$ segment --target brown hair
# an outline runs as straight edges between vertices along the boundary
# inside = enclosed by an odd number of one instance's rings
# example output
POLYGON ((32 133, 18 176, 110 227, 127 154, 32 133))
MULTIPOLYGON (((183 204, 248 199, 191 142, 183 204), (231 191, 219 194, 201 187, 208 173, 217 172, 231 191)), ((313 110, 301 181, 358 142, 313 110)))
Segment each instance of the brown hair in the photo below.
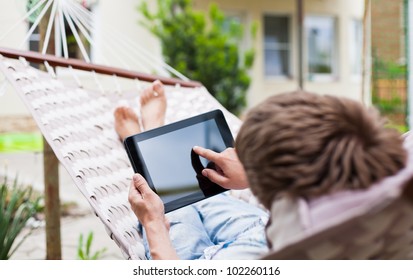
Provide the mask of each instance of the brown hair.
POLYGON ((404 166, 406 161, 406 153, 402 146, 402 138, 395 130, 384 127, 384 123, 375 110, 368 110, 361 104, 353 100, 325 95, 326 96, 303 92, 296 92, 272 96, 249 112, 236 140, 236 150, 245 168, 252 191, 266 208, 270 209, 272 202, 278 195, 283 194, 308 198, 343 189, 364 189, 385 177, 394 174, 404 166))

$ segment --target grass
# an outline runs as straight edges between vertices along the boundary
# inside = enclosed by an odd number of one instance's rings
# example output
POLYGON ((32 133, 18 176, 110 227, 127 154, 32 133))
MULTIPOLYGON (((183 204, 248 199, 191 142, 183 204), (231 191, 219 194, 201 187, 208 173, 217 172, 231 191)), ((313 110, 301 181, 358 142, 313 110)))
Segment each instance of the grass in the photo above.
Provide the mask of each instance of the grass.
POLYGON ((43 144, 42 135, 39 133, 7 133, 3 134, 0 134, 0 152, 6 153, 15 152, 39 152, 43 150, 43 144))

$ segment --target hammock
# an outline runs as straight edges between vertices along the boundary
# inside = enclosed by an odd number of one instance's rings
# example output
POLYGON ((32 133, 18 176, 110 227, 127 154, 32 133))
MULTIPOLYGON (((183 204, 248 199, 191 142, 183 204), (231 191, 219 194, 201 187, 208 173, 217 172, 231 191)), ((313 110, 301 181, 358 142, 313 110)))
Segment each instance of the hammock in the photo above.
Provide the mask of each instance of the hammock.
MULTIPOLYGON (((1 48, 0 70, 16 90, 35 120, 46 140, 79 189, 89 202, 93 210, 105 226, 109 235, 118 245, 126 258, 135 259, 145 258, 141 238, 136 230, 137 219, 130 209, 127 197, 131 176, 133 172, 123 146, 114 129, 113 111, 117 105, 128 105, 132 108, 136 108, 139 116, 139 92, 149 83, 159 79, 165 86, 167 101, 166 124, 215 109, 222 109, 234 136, 240 127, 240 120, 231 114, 214 99, 201 84, 190 80, 160 59, 113 28, 106 22, 101 23, 106 31, 103 35, 107 36, 104 44, 98 44, 93 40, 94 27, 93 14, 79 2, 74 0, 38 0, 31 3, 22 19, 0 36, 0 42, 14 31, 20 22, 30 21, 31 25, 19 48, 24 47, 43 19, 46 26, 41 53, 21 51, 1 48), (85 41, 90 45, 106 51, 121 64, 123 69, 91 64, 91 58, 86 49, 85 41), (66 34, 67 30, 71 32, 84 61, 69 58, 66 34), (61 43, 60 54, 63 58, 45 54, 53 41, 61 43), (44 65, 48 73, 30 67, 29 62, 44 65), (116 52, 120 47, 127 56, 127 61, 116 52), (86 76, 94 85, 85 86, 82 80, 86 76), (141 72, 129 71, 131 64, 141 72), (148 75, 144 73, 158 73, 163 76, 148 75), (165 77, 176 76, 178 79, 165 77), (65 75, 57 75, 62 71, 65 75), (106 87, 105 82, 111 85, 106 87)), ((257 203, 253 196, 248 192, 234 192, 235 196, 242 197, 252 203, 257 203)), ((107 65, 112 65, 103 56, 101 60, 107 65)))
MULTIPOLYGON (((26 105, 47 141, 61 163, 66 169, 79 189, 89 202, 93 210, 105 226, 109 235, 117 244, 126 258, 133 259, 144 259, 144 250, 137 229, 137 219, 130 207, 127 196, 133 171, 123 145, 114 129, 113 112, 117 104, 126 104, 133 108, 137 108, 140 93, 135 90, 103 93, 99 91, 82 88, 66 83, 30 66, 22 57, 35 62, 46 62, 52 66, 70 66, 76 68, 87 68, 91 71, 127 76, 148 81, 160 80, 167 85, 165 88, 168 105, 166 116, 166 123, 173 122, 215 109, 222 109, 234 136, 240 127, 240 120, 226 110, 209 94, 205 88, 194 82, 188 82, 134 73, 118 69, 86 64, 80 61, 59 59, 53 56, 34 53, 0 49, 3 56, 0 60, 0 71, 6 76, 26 105), (5 56, 19 59, 6 59, 5 56)), ((249 195, 240 193, 248 198, 249 195)))

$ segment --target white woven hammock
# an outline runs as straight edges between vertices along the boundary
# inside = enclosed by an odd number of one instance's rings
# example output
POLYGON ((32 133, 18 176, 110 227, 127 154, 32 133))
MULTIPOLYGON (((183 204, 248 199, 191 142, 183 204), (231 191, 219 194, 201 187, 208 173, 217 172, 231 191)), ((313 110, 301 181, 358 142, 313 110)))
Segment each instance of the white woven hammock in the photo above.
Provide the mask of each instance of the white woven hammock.
MULTIPOLYGON (((65 68, 63 80, 58 74, 61 69, 52 68, 45 55, 52 37, 61 44, 63 60, 69 60, 65 24, 70 29, 75 39, 84 61, 89 64, 91 60, 81 36, 93 47, 102 48, 118 60, 127 73, 133 64, 135 69, 168 77, 172 75, 178 77, 177 84, 166 86, 166 94, 168 105, 166 115, 166 123, 172 122, 215 109, 222 109, 235 136, 240 126, 240 121, 221 106, 202 86, 194 87, 181 87, 179 84, 190 80, 140 46, 112 28, 109 23, 102 23, 107 31, 105 44, 97 46, 93 39, 94 25, 92 13, 77 0, 36 0, 21 19, 0 37, 0 44, 22 22, 29 20, 33 22, 19 48, 24 47, 44 16, 49 14, 47 28, 40 57, 46 58, 34 61, 45 65, 48 73, 40 71, 30 66, 24 57, 25 51, 21 57, 5 55, 0 60, 0 70, 15 89, 33 116, 42 133, 61 163, 66 169, 81 192, 89 202, 93 210, 104 224, 111 238, 118 244, 126 258, 144 258, 144 252, 140 237, 136 229, 137 219, 130 209, 127 199, 128 188, 133 171, 123 146, 114 129, 113 111, 118 104, 127 105, 139 111, 139 94, 146 84, 138 78, 123 79, 116 73, 103 76, 98 75, 99 71, 89 70, 87 76, 94 86, 84 86, 85 73, 81 74, 70 65, 59 65, 65 68), (128 56, 127 63, 117 54, 116 49, 123 49, 128 56), (103 85, 108 79, 112 82, 110 88, 103 85)), ((246 200, 257 201, 247 192, 240 192, 234 195, 243 195, 246 200)), ((151 76, 147 75, 145 80, 150 82, 151 76)))
MULTIPOLYGON (((114 122, 113 111, 118 103, 127 104, 133 108, 138 108, 139 92, 134 90, 115 93, 95 91, 68 85, 58 79, 53 78, 46 73, 33 68, 23 61, 1 57, 0 62, 0 70, 13 86, 28 108, 43 134, 58 158, 73 179, 76 185, 89 202, 96 214, 105 225, 111 238, 117 243, 127 258, 144 258, 144 253, 140 238, 136 229, 137 219, 131 210, 127 198, 130 181, 133 171, 123 146, 114 129, 114 122)), ((218 108, 222 110, 235 136, 240 126, 240 120, 223 108, 203 87, 193 88, 166 86, 166 94, 168 105, 166 116, 166 124, 218 108)), ((246 193, 246 199, 251 198, 246 193)))

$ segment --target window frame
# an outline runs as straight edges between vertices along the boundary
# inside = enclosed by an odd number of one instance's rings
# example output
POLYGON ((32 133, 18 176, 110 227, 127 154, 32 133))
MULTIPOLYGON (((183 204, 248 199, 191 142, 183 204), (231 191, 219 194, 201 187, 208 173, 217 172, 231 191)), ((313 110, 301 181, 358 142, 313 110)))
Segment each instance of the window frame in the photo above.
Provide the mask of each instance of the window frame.
MULTIPOLYGON (((29 37, 27 41, 27 49, 30 51, 36 52, 40 52, 40 41, 41 39, 39 31, 39 26, 37 26, 33 31, 33 32, 29 37), (37 49, 32 48, 32 43, 34 43, 37 42, 37 49)), ((39 69, 39 65, 36 63, 32 63, 31 61, 30 65, 35 68, 39 69)), ((32 29, 32 23, 30 22, 28 22, 28 29, 29 31, 31 27, 32 29)))
POLYGON ((303 40, 305 48, 304 51, 304 59, 306 75, 306 80, 309 82, 335 82, 339 80, 339 70, 340 50, 340 46, 339 39, 340 41, 339 30, 339 16, 332 14, 324 14, 310 13, 305 15, 303 27, 304 31, 304 36, 303 40), (310 18, 328 18, 333 20, 333 36, 334 40, 332 50, 332 61, 331 65, 332 73, 310 73, 309 54, 308 30, 307 21, 310 18))
POLYGON ((279 81, 288 80, 292 80, 294 76, 293 74, 294 72, 293 64, 294 54, 294 41, 293 30, 294 18, 293 14, 289 13, 285 13, 279 12, 281 13, 272 12, 274 13, 264 13, 262 16, 262 40, 263 62, 263 66, 262 68, 264 80, 274 80, 279 81), (265 42, 266 33, 265 26, 265 17, 285 17, 288 19, 289 25, 287 29, 289 42, 284 44, 288 45, 286 50, 288 50, 288 69, 289 69, 288 73, 280 75, 266 75, 266 66, 267 62, 265 52, 267 50, 265 42))

